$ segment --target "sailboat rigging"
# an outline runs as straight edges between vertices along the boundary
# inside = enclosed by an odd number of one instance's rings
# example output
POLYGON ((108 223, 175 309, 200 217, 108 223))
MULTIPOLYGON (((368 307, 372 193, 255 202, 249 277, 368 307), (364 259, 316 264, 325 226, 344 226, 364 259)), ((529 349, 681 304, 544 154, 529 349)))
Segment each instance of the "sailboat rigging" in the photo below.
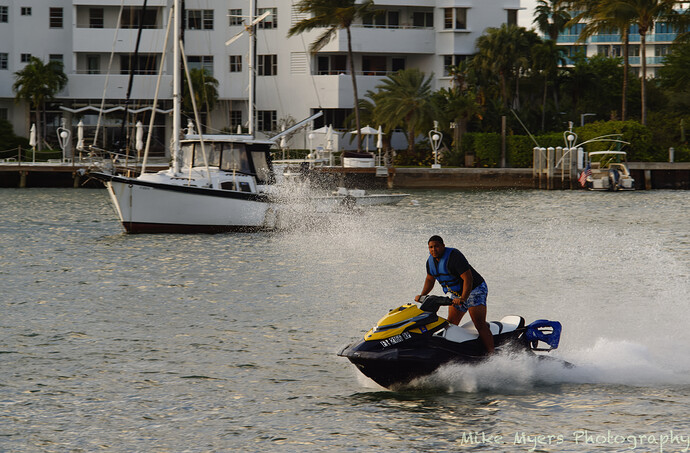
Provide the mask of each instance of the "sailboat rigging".
POLYGON ((180 0, 173 0, 173 130, 171 151, 172 161, 170 168, 154 173, 143 173, 135 178, 100 172, 91 174, 104 182, 124 229, 131 233, 152 232, 216 232, 251 229, 271 229, 276 227, 277 220, 276 207, 270 196, 271 187, 275 181, 270 156, 270 148, 275 142, 271 140, 260 140, 251 135, 203 135, 189 136, 181 141, 181 79, 180 68, 184 50, 180 37, 180 0))

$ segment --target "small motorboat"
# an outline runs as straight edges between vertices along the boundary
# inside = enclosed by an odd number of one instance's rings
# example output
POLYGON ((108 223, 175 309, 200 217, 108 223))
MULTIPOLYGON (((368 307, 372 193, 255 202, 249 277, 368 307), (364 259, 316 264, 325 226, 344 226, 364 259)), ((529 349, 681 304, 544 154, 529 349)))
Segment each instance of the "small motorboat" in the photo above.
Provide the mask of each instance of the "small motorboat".
POLYGON ((623 151, 596 151, 587 153, 587 166, 585 187, 591 190, 606 190, 610 191, 629 190, 635 190, 634 181, 627 166, 627 153, 623 151))
MULTIPOLYGON (((365 375, 383 387, 394 387, 408 383, 414 379, 431 374, 442 365, 452 363, 476 363, 486 359, 487 352, 472 322, 456 326, 436 314, 440 306, 452 304, 451 298, 439 296, 424 296, 419 307, 414 304, 406 304, 390 311, 360 340, 342 349, 337 355, 347 358, 365 375)), ((547 358, 543 353, 557 348, 560 340, 561 326, 559 321, 537 320, 526 326, 524 317, 512 315, 489 323, 493 335, 496 352, 507 351, 521 351, 547 358)))

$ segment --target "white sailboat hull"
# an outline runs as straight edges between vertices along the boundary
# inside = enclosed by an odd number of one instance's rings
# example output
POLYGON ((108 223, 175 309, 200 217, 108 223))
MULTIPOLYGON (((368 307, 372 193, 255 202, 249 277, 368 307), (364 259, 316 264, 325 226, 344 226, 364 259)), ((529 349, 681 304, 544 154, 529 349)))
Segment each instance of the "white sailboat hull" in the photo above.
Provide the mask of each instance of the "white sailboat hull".
POLYGON ((253 194, 247 194, 217 189, 209 189, 185 186, 144 183, 131 178, 113 177, 105 183, 124 229, 130 233, 149 233, 220 232, 227 231, 275 228, 275 211, 272 203, 264 196, 253 194))

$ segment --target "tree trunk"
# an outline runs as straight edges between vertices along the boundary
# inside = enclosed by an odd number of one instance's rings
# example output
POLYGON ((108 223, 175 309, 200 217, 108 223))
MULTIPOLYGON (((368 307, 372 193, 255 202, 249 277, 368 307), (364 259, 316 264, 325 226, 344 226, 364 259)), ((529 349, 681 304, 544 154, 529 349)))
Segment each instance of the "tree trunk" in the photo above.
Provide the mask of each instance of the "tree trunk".
POLYGON ((548 91, 548 80, 546 76, 544 78, 544 89, 543 96, 542 111, 541 126, 541 130, 544 131, 545 129, 545 119, 546 103, 548 91))
POLYGON ((626 122, 627 112, 627 93, 628 85, 629 63, 629 33, 625 29, 623 39, 624 37, 624 47, 623 51, 624 63, 624 70, 622 86, 622 93, 621 116, 621 120, 626 122))
MULTIPOLYGON (((42 124, 41 109, 37 103, 35 112, 36 132, 36 151, 42 151, 43 147, 43 129, 42 124)), ((31 106, 29 103, 29 107, 31 110, 31 106)))
POLYGON ((642 67, 641 82, 641 124, 646 126, 646 33, 647 29, 645 27, 644 31, 641 27, 640 32, 640 38, 642 67))
POLYGON ((351 41, 351 31, 349 26, 346 27, 348 48, 348 55, 350 66, 350 70, 352 79, 354 100, 354 108, 357 136, 357 151, 358 153, 362 152, 362 141, 361 126, 359 110, 358 94, 356 76, 351 41))

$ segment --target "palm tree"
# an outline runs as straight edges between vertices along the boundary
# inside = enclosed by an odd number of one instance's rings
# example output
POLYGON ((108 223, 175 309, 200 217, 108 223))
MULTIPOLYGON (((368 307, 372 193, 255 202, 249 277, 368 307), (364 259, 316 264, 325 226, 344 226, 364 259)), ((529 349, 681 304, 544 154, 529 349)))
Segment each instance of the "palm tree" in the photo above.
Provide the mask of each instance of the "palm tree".
POLYGON ((647 108, 646 93, 646 34, 653 29, 655 22, 661 20, 667 21, 678 31, 683 31, 683 27, 688 23, 688 13, 680 14, 675 8, 678 2, 673 0, 580 0, 569 2, 577 7, 588 6, 594 6, 598 17, 603 20, 603 27, 618 26, 625 37, 630 24, 634 24, 638 26, 640 36, 641 58, 641 124, 646 125, 646 112, 647 108), (626 27, 621 26, 627 21, 626 27))
MULTIPOLYGON (((606 4, 615 4, 616 10, 625 15, 635 17, 634 21, 638 26, 640 37, 642 67, 641 88, 641 123, 646 126, 646 112, 647 108, 646 91, 646 34, 654 28, 654 23, 658 20, 669 20, 672 24, 679 15, 675 9, 678 2, 673 0, 602 0, 606 4)), ((677 27, 682 27, 682 24, 677 24, 677 27)))
POLYGON ((454 149, 459 149, 461 145, 462 137, 467 130, 468 122, 475 117, 481 118, 484 108, 479 102, 475 93, 466 90, 462 90, 457 87, 443 88, 435 93, 435 97, 436 101, 439 105, 439 111, 443 112, 446 125, 451 122, 455 123, 453 142, 454 149))
MULTIPOLYGON (((217 88, 219 83, 218 80, 211 76, 208 70, 204 68, 194 68, 190 70, 190 76, 192 88, 194 95, 194 100, 198 109, 205 112, 207 127, 210 127, 210 113, 213 109, 219 97, 217 88)), ((184 84, 182 100, 183 108, 185 112, 193 114, 193 107, 189 91, 188 84, 184 84)))
POLYGON ((533 23, 537 25, 538 30, 545 36, 548 36, 552 41, 556 41, 558 37, 565 27, 571 18, 570 14, 567 9, 563 8, 561 4, 558 0, 539 0, 535 12, 535 16, 533 23))
MULTIPOLYGON (((548 93, 549 80, 557 81, 559 66, 565 63, 562 49, 558 46, 554 40, 546 40, 532 47, 532 59, 535 71, 541 74, 544 80, 544 87, 542 103, 542 108, 541 129, 545 131, 546 105, 548 93)), ((554 95, 556 99, 556 104, 558 104, 557 94, 557 90, 554 90, 554 95)), ((558 105, 555 106, 558 110, 558 105)))
POLYGON ((529 68, 530 54, 529 49, 540 40, 534 31, 529 31, 522 27, 504 24, 499 28, 488 28, 486 33, 477 39, 476 44, 478 52, 472 60, 471 64, 475 70, 490 78, 495 75, 499 81, 500 96, 506 109, 510 106, 511 96, 508 90, 509 81, 515 80, 515 91, 512 95, 513 105, 517 106, 519 93, 518 84, 520 73, 529 68))
POLYGON ((566 3, 571 7, 580 11, 567 25, 573 25, 586 20, 586 24, 580 33, 578 41, 583 42, 593 35, 600 33, 607 33, 614 29, 620 31, 623 44, 623 58, 624 66, 621 99, 621 119, 625 122, 627 115, 627 100, 629 69, 629 29, 635 18, 627 8, 623 8, 622 2, 618 0, 614 1, 588 0, 573 0, 566 3))
MULTIPOLYGON (((327 28, 310 46, 310 52, 314 54, 324 47, 335 35, 338 30, 345 30, 347 35, 348 53, 349 64, 353 87, 355 119, 357 132, 361 129, 361 122, 359 117, 358 94, 352 47, 351 27, 355 20, 373 13, 373 0, 365 0, 357 5, 356 0, 301 0, 296 6, 297 12, 311 14, 311 17, 302 20, 293 25, 288 32, 288 37, 318 28, 327 28)), ((357 149, 360 153, 362 149, 362 135, 357 133, 357 149)))
POLYGON ((427 77, 417 68, 399 71, 383 79, 380 84, 376 87, 378 91, 373 99, 376 101, 375 116, 386 126, 387 130, 391 130, 396 127, 401 127, 405 130, 408 143, 408 152, 414 152, 414 140, 416 136, 427 132, 433 120, 435 113, 434 105, 431 99, 432 95, 431 81, 434 75, 427 77))
POLYGON ((15 93, 15 100, 18 102, 22 100, 27 101, 35 110, 36 114, 35 119, 37 127, 37 135, 38 149, 42 150, 42 143, 45 136, 45 105, 54 98, 56 94, 62 90, 66 86, 68 79, 63 70, 63 63, 56 61, 50 61, 45 65, 42 60, 32 56, 29 63, 21 70, 14 73, 15 81, 12 88, 15 93), (43 129, 41 126, 41 118, 43 118, 43 129))

